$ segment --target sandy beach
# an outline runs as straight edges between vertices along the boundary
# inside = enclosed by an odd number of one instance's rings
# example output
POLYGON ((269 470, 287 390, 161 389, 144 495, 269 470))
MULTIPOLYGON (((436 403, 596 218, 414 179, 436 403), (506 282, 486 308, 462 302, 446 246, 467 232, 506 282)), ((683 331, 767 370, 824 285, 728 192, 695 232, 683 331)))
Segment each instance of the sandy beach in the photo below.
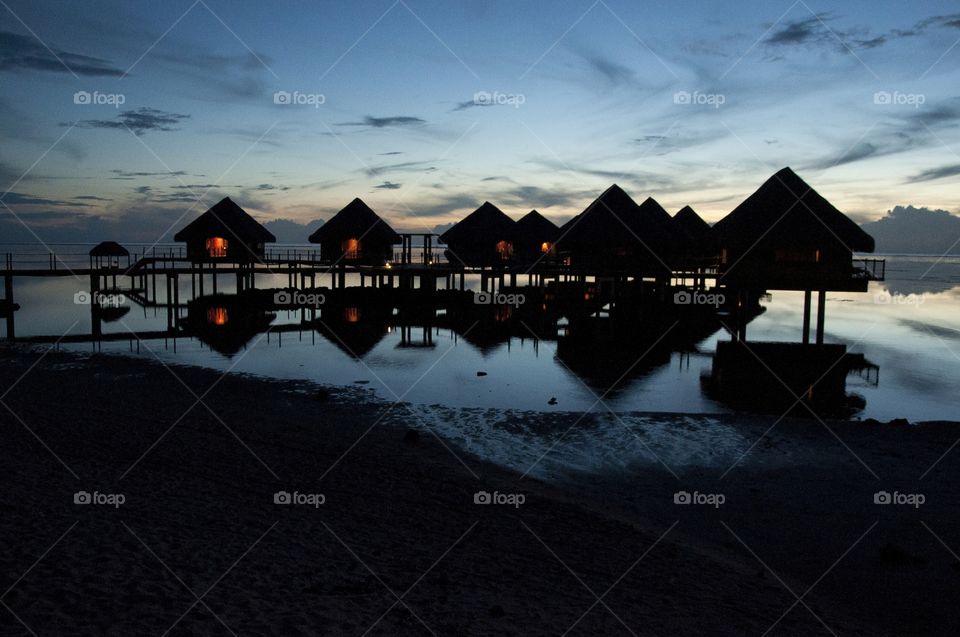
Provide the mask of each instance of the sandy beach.
MULTIPOLYGON (((525 473, 508 458, 499 466, 470 452, 490 443, 450 434, 441 424, 464 415, 372 400, 368 388, 324 388, 102 355, 82 355, 6 346, 0 349, 4 482, 0 495, 0 567, 3 577, 0 635, 250 634, 255 635, 704 635, 950 635, 960 630, 960 524, 956 422, 911 426, 745 416, 624 415, 651 449, 650 462, 525 473), (688 458, 667 454, 656 429, 708 451, 688 458), (725 448, 712 438, 721 428, 732 443, 725 448), (891 504, 875 504, 877 492, 890 493, 891 504), (490 493, 490 504, 476 504, 477 492, 490 493)), ((527 454, 571 453, 563 441, 589 435, 592 415, 496 413, 497 426, 542 431, 527 454)))

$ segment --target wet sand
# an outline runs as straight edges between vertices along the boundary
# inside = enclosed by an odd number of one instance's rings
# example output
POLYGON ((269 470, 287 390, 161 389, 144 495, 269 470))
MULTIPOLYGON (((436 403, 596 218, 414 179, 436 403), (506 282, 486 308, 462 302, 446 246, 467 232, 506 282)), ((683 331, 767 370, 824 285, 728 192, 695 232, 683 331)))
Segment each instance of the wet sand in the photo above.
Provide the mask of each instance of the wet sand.
MULTIPOLYGON (((0 571, 3 577, 0 635, 186 634, 475 635, 625 634, 648 635, 947 635, 960 631, 960 519, 960 446, 943 456, 960 436, 956 423, 927 423, 917 427, 793 419, 781 421, 769 417, 625 415, 623 419, 707 441, 708 453, 680 462, 650 438, 650 458, 601 471, 523 471, 486 462, 471 454, 469 436, 434 436, 454 413, 427 418, 422 409, 373 401, 366 389, 319 388, 305 383, 279 382, 117 357, 50 353, 3 347, 0 351, 2 445, 5 485, 0 492, 0 571), (920 506, 874 504, 876 491, 925 495, 920 506), (710 424, 737 432, 732 448, 719 448, 708 435, 710 424), (699 495, 720 505, 674 504, 678 490, 699 495), (302 504, 275 504, 276 492, 297 493, 302 504), (474 504, 481 489, 509 502, 474 504), (74 504, 80 490, 105 502, 74 504)), ((589 434, 592 415, 499 413, 490 426, 544 430, 537 444, 548 468, 551 444, 589 434)))

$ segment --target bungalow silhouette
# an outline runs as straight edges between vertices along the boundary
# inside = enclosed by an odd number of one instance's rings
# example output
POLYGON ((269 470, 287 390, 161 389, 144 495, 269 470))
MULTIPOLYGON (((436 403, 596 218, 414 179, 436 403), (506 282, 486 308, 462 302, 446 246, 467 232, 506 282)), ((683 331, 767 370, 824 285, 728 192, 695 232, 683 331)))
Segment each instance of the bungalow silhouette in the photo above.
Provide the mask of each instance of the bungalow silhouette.
POLYGON ((487 201, 440 236, 440 241, 448 246, 445 255, 451 264, 471 266, 507 266, 513 261, 517 247, 518 235, 517 223, 494 205, 487 201))
POLYGON ((672 220, 676 234, 680 242, 680 254, 684 261, 706 259, 716 257, 719 250, 714 232, 710 225, 689 206, 685 206, 673 216, 672 220))
POLYGON ((582 212, 561 227, 557 246, 560 253, 574 269, 629 270, 640 274, 669 275, 669 265, 679 245, 671 216, 651 197, 639 205, 616 183, 605 191, 582 212))
POLYGON ((864 291, 874 274, 854 265, 853 252, 874 252, 874 240, 853 221, 836 208, 788 167, 776 173, 730 213, 713 226, 720 251, 720 283, 736 288, 753 289, 864 291))
POLYGON ((265 244, 276 242, 276 237, 227 196, 177 233, 174 238, 176 242, 186 242, 187 256, 193 262, 217 261, 244 263, 260 261, 265 253, 265 244))
POLYGON ((320 244, 321 257, 326 261, 346 265, 372 265, 381 266, 393 259, 393 245, 401 243, 401 236, 366 204, 360 198, 355 198, 328 221, 320 226, 309 238, 310 243, 320 244))
POLYGON ((545 217, 536 210, 533 210, 516 222, 517 238, 516 251, 522 261, 529 263, 533 263, 548 257, 552 257, 556 252, 554 245, 558 239, 560 231, 559 227, 545 217))

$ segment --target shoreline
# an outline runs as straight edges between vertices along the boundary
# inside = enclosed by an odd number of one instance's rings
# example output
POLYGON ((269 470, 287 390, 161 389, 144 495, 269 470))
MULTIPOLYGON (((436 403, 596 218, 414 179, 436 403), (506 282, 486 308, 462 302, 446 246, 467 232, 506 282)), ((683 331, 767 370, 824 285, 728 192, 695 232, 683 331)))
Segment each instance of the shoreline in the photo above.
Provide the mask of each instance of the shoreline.
MULTIPOLYGON (((815 421, 785 419, 761 439, 774 417, 631 413, 632 436, 655 449, 682 448, 707 430, 689 422, 708 419, 756 444, 744 463, 724 473, 728 463, 660 464, 654 457, 606 472, 568 470, 560 479, 545 480, 482 460, 443 429, 425 429, 403 404, 389 406, 361 390, 321 388, 308 381, 276 381, 183 365, 171 366, 193 393, 159 363, 112 355, 52 352, 43 358, 17 347, 0 347, 5 396, 3 457, 11 485, 2 494, 3 569, 11 583, 67 532, 3 600, 37 634, 124 634, 166 630, 204 590, 219 581, 179 622, 173 632, 226 633, 214 613, 237 634, 362 633, 395 603, 370 634, 441 634, 559 634, 577 622, 572 634, 627 633, 624 624, 637 634, 761 634, 795 603, 808 587, 818 583, 804 600, 818 617, 798 603, 770 634, 828 634, 820 619, 838 634, 947 634, 958 629, 955 560, 933 535, 960 549, 956 476, 960 460, 947 453, 923 479, 918 476, 960 436, 949 422, 908 427, 827 421, 834 435, 815 421), (923 507, 874 505, 876 491, 925 493, 923 507), (72 497, 78 490, 126 495, 121 507, 74 505, 72 497), (324 494, 321 506, 276 506, 272 496, 279 491, 324 494), (676 505, 672 498, 679 492, 725 496, 720 506, 676 505), (476 492, 525 495, 524 504, 473 504, 476 492)), ((505 413, 502 422, 477 426, 540 432, 539 454, 563 436, 545 427, 542 414, 505 413)), ((574 444, 589 439, 589 423, 570 429, 574 444)), ((8 612, 9 630, 25 630, 8 612)), ((565 411, 561 425, 578 415, 565 411)))

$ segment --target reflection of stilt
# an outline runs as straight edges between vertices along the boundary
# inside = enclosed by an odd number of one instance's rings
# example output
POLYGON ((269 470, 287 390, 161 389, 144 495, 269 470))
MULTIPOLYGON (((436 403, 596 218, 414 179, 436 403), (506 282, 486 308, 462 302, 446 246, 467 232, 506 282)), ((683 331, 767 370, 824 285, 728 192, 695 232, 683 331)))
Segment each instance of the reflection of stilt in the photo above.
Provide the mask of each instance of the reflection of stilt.
POLYGON ((6 319, 6 324, 7 340, 11 341, 15 339, 15 321, 14 316, 15 312, 13 286, 13 278, 11 274, 4 277, 4 288, 5 292, 4 303, 6 307, 7 314, 6 319))
POLYGON ((812 294, 810 290, 805 290, 804 293, 803 319, 802 336, 802 340, 803 344, 809 344, 810 328, 810 322, 811 300, 812 294))
POLYGON ((826 293, 823 289, 818 292, 818 309, 817 316, 816 339, 816 344, 820 345, 824 344, 825 309, 826 297, 826 293))

